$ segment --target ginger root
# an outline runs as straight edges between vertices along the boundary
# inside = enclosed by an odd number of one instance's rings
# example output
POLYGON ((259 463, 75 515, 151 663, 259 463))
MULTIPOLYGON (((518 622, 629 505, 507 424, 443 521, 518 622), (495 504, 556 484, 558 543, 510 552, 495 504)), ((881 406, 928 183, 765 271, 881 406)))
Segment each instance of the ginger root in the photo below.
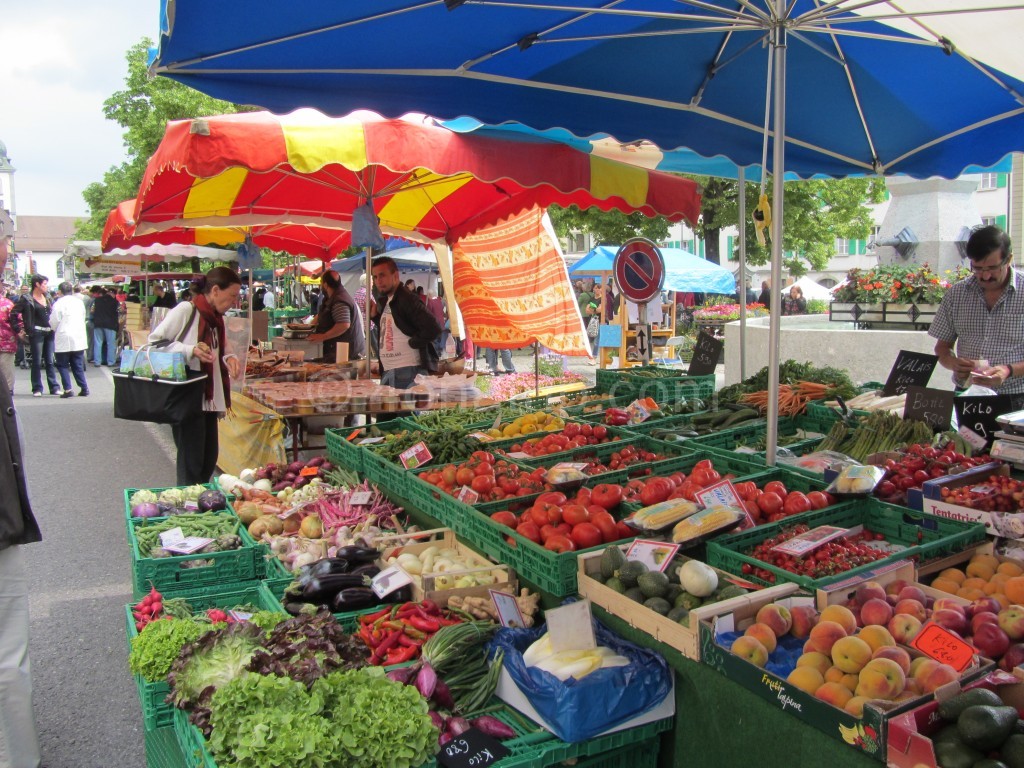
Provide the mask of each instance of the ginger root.
MULTIPOLYGON (((498 621, 498 612, 490 597, 455 595, 448 598, 448 606, 460 609, 477 619, 498 621)), ((531 594, 525 587, 516 599, 526 627, 532 627, 535 622, 535 616, 539 608, 540 594, 531 594)))

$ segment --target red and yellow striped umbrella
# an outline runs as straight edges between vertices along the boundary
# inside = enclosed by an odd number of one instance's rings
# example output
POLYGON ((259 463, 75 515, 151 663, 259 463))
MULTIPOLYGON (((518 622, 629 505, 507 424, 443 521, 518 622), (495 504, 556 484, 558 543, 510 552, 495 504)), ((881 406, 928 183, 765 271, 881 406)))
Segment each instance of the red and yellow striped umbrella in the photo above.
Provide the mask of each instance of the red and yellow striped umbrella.
POLYGON ((555 204, 662 215, 671 220, 697 220, 700 204, 699 187, 691 181, 579 152, 565 145, 518 134, 502 136, 454 133, 424 115, 387 120, 371 113, 358 113, 342 118, 328 118, 312 110, 301 110, 283 117, 260 111, 168 123, 164 138, 147 166, 133 216, 139 236, 174 228, 297 226, 350 229, 353 210, 371 200, 383 232, 435 243, 453 243, 465 235, 527 209, 555 204))

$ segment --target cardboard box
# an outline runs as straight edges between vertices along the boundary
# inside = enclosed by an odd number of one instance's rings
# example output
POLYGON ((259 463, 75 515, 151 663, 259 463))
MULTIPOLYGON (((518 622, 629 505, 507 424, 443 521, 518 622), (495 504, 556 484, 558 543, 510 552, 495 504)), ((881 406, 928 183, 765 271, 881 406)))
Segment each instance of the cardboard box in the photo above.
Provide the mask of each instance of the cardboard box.
POLYGON ((887 764, 892 768, 938 768, 931 737, 946 724, 937 714, 939 702, 949 699, 962 691, 977 687, 985 687, 996 691, 1005 704, 1024 710, 1024 672, 1018 668, 1013 675, 999 670, 992 672, 970 683, 962 685, 954 683, 937 690, 934 699, 910 711, 893 718, 889 721, 887 748, 887 764))
MULTIPOLYGON (((785 677, 759 667, 731 653, 717 641, 720 635, 742 628, 751 623, 759 608, 771 600, 755 601, 742 611, 717 617, 701 624, 701 661, 780 709, 790 713, 808 725, 883 762, 887 759, 887 741, 888 725, 892 718, 921 706, 934 698, 932 693, 904 702, 872 701, 865 705, 862 718, 858 718, 810 695, 787 682, 785 677)), ((992 670, 993 662, 982 660, 962 674, 961 683, 965 684, 992 670)), ((813 604, 815 597, 795 595, 774 601, 791 608, 799 604, 813 604)))
POLYGON ((456 595, 488 597, 491 589, 518 595, 518 582, 514 569, 507 565, 495 563, 459 541, 450 529, 443 528, 419 532, 414 535, 438 537, 433 540, 387 548, 382 553, 380 565, 384 567, 389 559, 404 553, 420 554, 431 547, 453 550, 464 559, 477 565, 465 569, 418 574, 410 574, 413 578, 412 588, 414 601, 430 600, 443 607, 447 606, 449 598, 456 595), (463 576, 490 575, 495 579, 491 584, 466 587, 439 588, 439 580, 444 579, 457 580, 463 576))
POLYGON ((988 512, 946 502, 942 500, 942 489, 946 488, 951 489, 983 483, 991 475, 1009 476, 1011 467, 1006 464, 990 463, 959 474, 924 482, 923 488, 922 511, 937 516, 969 522, 979 522, 984 524, 989 535, 997 537, 1024 541, 1024 512, 988 512))
MULTIPOLYGON (((579 594, 657 640, 673 648, 689 658, 700 660, 699 623, 720 614, 741 610, 752 600, 751 594, 699 607, 689 613, 690 626, 684 626, 607 587, 592 577, 599 572, 601 552, 578 555, 578 588, 579 594)), ((773 587, 759 590, 755 593, 760 596, 783 597, 797 591, 798 586, 790 582, 773 587)), ((721 581, 736 578, 716 569, 721 581)), ((622 546, 623 552, 629 547, 622 546)))

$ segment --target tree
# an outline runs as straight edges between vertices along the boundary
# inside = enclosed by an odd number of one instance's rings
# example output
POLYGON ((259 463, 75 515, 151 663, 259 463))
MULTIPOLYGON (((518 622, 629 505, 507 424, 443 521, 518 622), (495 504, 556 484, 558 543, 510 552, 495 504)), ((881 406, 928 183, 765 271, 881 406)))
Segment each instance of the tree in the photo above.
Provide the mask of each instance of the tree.
POLYGON ((151 78, 147 70, 148 51, 153 42, 145 38, 126 52, 127 70, 124 89, 114 93, 104 103, 104 116, 124 127, 124 142, 127 158, 122 164, 109 168, 101 182, 93 182, 82 193, 90 209, 89 218, 78 223, 75 239, 94 240, 100 239, 107 214, 119 203, 136 195, 148 160, 160 143, 167 121, 242 111, 246 109, 205 95, 185 85, 164 77, 151 78))
POLYGON ((629 239, 636 237, 644 237, 654 241, 662 241, 667 238, 669 231, 669 224, 663 217, 649 218, 638 212, 626 214, 616 210, 605 212, 593 207, 583 210, 575 206, 564 208, 553 204, 548 210, 554 228, 558 237, 565 237, 574 232, 590 233, 599 244, 619 245, 629 239))

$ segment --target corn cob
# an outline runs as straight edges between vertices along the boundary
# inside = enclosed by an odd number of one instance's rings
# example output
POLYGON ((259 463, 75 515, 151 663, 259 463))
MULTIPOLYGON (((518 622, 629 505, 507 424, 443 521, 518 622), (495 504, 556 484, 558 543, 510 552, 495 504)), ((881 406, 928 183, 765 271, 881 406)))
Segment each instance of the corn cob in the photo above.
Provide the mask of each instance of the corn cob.
POLYGON ((659 530, 679 521, 695 513, 698 508, 695 503, 682 499, 676 499, 662 502, 640 509, 631 516, 630 524, 646 530, 659 530))
POLYGON ((706 509, 683 520, 674 527, 672 533, 672 542, 677 543, 683 543, 700 537, 734 524, 743 517, 743 512, 733 507, 716 505, 706 509))

